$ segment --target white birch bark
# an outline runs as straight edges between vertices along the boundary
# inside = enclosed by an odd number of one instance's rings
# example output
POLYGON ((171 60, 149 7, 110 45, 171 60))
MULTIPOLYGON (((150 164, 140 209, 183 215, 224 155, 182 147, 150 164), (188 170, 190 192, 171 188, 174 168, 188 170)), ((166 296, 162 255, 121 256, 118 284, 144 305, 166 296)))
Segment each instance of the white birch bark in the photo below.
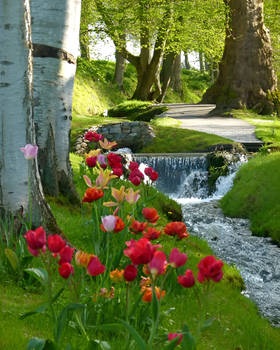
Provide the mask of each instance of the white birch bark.
POLYGON ((51 1, 39 0, 31 0, 32 28, 32 39, 34 47, 34 109, 37 134, 37 141, 39 148, 39 167, 45 192, 55 196, 60 191, 66 195, 76 197, 72 182, 72 176, 69 158, 70 132, 72 115, 72 97, 74 80, 79 43, 79 32, 81 0, 55 0, 51 1))
POLYGON ((43 224, 44 219, 53 218, 43 196, 36 159, 27 161, 20 149, 28 143, 35 144, 32 108, 32 63, 31 40, 30 17, 29 0, 19 0, 15 1, 5 0, 0 0, 0 115, 0 203, 1 215, 14 214, 26 215, 29 208, 29 194, 31 195, 32 205, 32 221, 35 226, 43 224))

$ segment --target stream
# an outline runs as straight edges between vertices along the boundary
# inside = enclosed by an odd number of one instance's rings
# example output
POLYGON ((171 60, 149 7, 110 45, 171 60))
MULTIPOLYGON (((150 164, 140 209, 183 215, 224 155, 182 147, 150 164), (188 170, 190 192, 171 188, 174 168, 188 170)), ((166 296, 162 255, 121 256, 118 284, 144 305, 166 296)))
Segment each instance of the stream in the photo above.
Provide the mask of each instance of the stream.
POLYGON ((229 264, 235 265, 243 277, 246 287, 244 294, 255 302, 261 314, 268 319, 275 327, 280 327, 280 248, 273 244, 270 238, 252 236, 249 220, 225 217, 219 207, 219 200, 231 187, 237 170, 246 160, 242 159, 230 165, 229 175, 218 178, 215 191, 210 197, 208 193, 206 154, 190 154, 189 155, 165 156, 133 156, 134 160, 152 167, 159 172, 159 178, 156 184, 157 188, 181 204, 185 223, 190 233, 206 240, 216 256, 229 264))

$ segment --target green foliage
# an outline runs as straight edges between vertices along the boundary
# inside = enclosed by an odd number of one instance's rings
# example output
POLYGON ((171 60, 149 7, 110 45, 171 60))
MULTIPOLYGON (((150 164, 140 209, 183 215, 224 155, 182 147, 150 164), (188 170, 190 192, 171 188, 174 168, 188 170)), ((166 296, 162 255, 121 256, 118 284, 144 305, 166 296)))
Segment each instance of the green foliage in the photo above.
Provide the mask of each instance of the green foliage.
POLYGON ((234 217, 238 217, 249 218, 251 223, 251 229, 254 234, 262 236, 269 236, 280 244, 280 219, 278 214, 280 209, 279 199, 280 197, 280 188, 279 184, 280 172, 280 153, 276 152, 269 155, 259 155, 252 159, 240 169, 234 181, 234 186, 225 196, 221 201, 221 207, 226 215, 234 217))
POLYGON ((278 85, 279 87, 280 77, 280 43, 279 39, 280 29, 280 22, 279 5, 279 1, 277 0, 265 0, 264 3, 264 20, 266 25, 269 29, 269 31, 272 43, 273 53, 273 58, 274 68, 278 77, 278 85))
POLYGON ((124 93, 118 87, 111 83, 114 72, 115 66, 114 62, 104 61, 89 61, 85 59, 79 58, 75 80, 73 98, 73 112, 79 115, 92 115, 101 114, 109 108, 126 100, 132 93, 135 87, 136 81, 135 70, 133 66, 129 65, 127 66, 124 77, 124 93))
POLYGON ((113 107, 108 110, 108 116, 114 118, 128 118, 142 112, 147 110, 147 109, 151 104, 151 102, 147 102, 135 100, 128 100, 130 101, 125 101, 118 105, 113 107))
POLYGON ((274 108, 274 112, 276 113, 277 117, 280 117, 280 90, 278 89, 275 90, 271 92, 269 90, 268 94, 268 98, 273 102, 274 108))

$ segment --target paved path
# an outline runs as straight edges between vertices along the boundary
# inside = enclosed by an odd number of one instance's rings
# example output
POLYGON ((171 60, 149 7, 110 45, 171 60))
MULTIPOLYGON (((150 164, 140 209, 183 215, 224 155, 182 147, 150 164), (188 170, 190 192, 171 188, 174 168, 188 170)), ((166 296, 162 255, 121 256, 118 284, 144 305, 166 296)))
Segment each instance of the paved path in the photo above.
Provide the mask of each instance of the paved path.
POLYGON ((255 131, 255 126, 252 125, 242 120, 229 117, 209 116, 208 113, 214 109, 216 105, 204 104, 197 105, 191 104, 185 104, 165 104, 169 108, 163 115, 182 121, 181 128, 190 129, 224 137, 240 143, 257 142, 261 143, 263 142, 256 138, 255 131))

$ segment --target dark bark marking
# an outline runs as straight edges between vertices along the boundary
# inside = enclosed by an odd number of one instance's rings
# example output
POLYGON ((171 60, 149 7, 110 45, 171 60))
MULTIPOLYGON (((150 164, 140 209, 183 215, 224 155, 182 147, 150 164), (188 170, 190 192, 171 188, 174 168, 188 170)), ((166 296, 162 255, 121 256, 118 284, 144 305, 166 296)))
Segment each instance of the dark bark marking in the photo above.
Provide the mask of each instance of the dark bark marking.
POLYGON ((10 25, 12 24, 5 24, 4 27, 5 30, 10 30, 12 26, 10 25))
POLYGON ((76 64, 76 58, 72 55, 66 51, 60 48, 58 48, 46 45, 33 43, 33 57, 49 57, 64 60, 71 64, 76 64))
POLYGON ((15 64, 13 62, 5 60, 1 61, 0 60, 0 64, 5 65, 10 65, 15 64))
POLYGON ((0 88, 5 87, 7 87, 11 85, 8 83, 0 83, 0 88))

